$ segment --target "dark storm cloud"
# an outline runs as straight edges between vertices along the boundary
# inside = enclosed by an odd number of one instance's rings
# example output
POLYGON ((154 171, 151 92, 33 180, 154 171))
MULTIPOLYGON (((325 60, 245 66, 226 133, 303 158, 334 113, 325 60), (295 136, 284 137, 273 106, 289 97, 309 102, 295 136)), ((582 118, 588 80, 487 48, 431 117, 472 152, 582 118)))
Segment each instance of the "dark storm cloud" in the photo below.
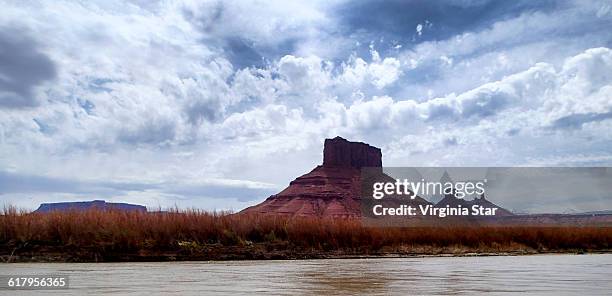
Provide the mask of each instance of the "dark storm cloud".
POLYGON ((43 83, 56 77, 57 70, 55 65, 49 57, 40 51, 39 45, 34 39, 30 38, 24 30, 11 29, 4 27, 0 27, 0 107, 11 108, 19 108, 36 106, 38 102, 35 96, 35 88, 43 83))
POLYGON ((392 1, 372 1, 350 2, 338 7, 336 11, 340 18, 343 32, 366 43, 373 40, 378 40, 382 37, 389 41, 394 40, 403 43, 416 43, 431 40, 441 40, 468 31, 477 31, 492 24, 497 21, 517 16, 528 11, 548 11, 563 4, 558 1, 442 1, 413 0, 409 1, 396 0, 392 1), (418 23, 424 26, 422 35, 415 34, 418 23), (426 25, 427 20, 431 25, 426 25))

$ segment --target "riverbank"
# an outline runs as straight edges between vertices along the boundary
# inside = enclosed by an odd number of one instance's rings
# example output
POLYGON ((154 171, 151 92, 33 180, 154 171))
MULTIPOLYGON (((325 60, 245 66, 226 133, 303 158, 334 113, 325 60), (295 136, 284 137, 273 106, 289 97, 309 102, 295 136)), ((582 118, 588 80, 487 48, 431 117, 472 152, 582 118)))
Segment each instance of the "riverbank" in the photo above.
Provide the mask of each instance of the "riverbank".
POLYGON ((573 226, 551 227, 518 226, 442 227, 366 227, 357 219, 292 218, 263 215, 236 215, 195 211, 181 211, 158 213, 147 213, 112 211, 58 212, 43 214, 31 214, 8 209, 0 217, 0 257, 2 262, 110 262, 135 261, 238 260, 359 258, 378 257, 508 255, 524 255, 548 253, 609 253, 612 248, 612 227, 579 227, 573 226))
POLYGON ((463 247, 427 248, 417 248, 413 249, 407 248, 402 252, 388 252, 382 251, 371 253, 362 253, 346 251, 302 251, 288 249, 270 250, 265 246, 257 246, 244 248, 240 247, 209 246, 203 252, 185 252, 181 250, 174 252, 167 252, 146 251, 135 253, 103 253, 93 250, 76 250, 67 251, 60 248, 51 248, 47 247, 34 251, 26 251, 17 253, 0 255, 0 263, 83 263, 106 262, 162 262, 185 261, 228 261, 251 260, 297 260, 320 259, 364 259, 387 258, 455 257, 502 256, 521 256, 555 254, 612 254, 612 250, 584 250, 578 249, 574 250, 552 251, 529 249, 531 248, 502 251, 489 251, 473 249, 463 247))

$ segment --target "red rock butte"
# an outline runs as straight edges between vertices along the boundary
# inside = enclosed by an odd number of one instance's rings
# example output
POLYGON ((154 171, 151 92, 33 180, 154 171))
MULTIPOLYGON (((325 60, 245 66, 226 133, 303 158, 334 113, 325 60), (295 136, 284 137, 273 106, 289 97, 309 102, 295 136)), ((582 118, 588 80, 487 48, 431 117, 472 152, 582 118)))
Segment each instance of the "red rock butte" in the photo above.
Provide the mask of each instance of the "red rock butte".
POLYGON ((380 149, 361 142, 350 142, 340 137, 337 137, 333 139, 326 139, 324 145, 324 152, 323 167, 331 167, 354 168, 359 169, 363 167, 382 167, 382 154, 380 149))
POLYGON ((261 203, 245 209, 240 213, 274 214, 294 216, 318 216, 342 218, 360 217, 361 174, 360 169, 364 167, 382 167, 382 154, 380 149, 361 142, 351 142, 339 137, 331 139, 326 139, 324 145, 323 164, 316 167, 310 172, 292 181, 288 187, 279 193, 271 196, 261 203))

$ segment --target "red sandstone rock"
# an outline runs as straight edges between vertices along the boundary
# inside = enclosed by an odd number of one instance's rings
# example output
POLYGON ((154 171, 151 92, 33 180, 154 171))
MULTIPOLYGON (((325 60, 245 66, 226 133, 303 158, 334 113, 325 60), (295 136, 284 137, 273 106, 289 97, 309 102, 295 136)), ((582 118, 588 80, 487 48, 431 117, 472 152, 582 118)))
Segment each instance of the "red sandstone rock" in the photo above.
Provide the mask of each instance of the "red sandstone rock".
POLYGON ((245 213, 276 214, 294 216, 314 216, 337 217, 360 217, 360 205, 359 201, 360 189, 360 172, 358 169, 349 167, 332 167, 318 166, 310 172, 292 181, 288 187, 279 193, 268 198, 262 203, 241 211, 245 213))
MULTIPOLYGON (((317 216, 321 217, 350 218, 361 217, 361 167, 382 167, 382 154, 380 149, 361 142, 350 142, 340 137, 325 140, 323 165, 318 166, 310 172, 292 181, 288 187, 279 193, 271 196, 262 203, 245 209, 241 213, 275 214, 293 216, 317 216)), ((415 202, 429 203, 419 197, 415 202)))
POLYGON ((382 167, 382 154, 380 149, 361 142, 350 142, 340 137, 336 137, 333 139, 326 139, 324 145, 324 154, 323 167, 351 167, 355 168, 370 167, 382 167))

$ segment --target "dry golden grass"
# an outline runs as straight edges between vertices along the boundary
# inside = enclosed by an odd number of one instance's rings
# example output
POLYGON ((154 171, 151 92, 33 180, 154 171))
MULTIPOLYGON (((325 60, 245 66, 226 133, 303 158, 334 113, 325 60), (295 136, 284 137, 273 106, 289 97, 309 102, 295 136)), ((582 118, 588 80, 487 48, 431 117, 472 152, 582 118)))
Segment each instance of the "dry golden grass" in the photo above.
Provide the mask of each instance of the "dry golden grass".
POLYGON ((362 226, 360 220, 300 218, 287 218, 275 216, 234 215, 226 213, 210 213, 196 210, 174 211, 159 213, 109 211, 57 212, 45 214, 25 213, 9 207, 0 215, 0 255, 24 252, 42 252, 46 248, 53 248, 75 253, 81 250, 94 250, 102 256, 106 253, 137 253, 145 251, 166 252, 180 252, 185 251, 205 253, 211 251, 206 246, 216 246, 225 250, 263 246, 268 249, 284 249, 305 252, 342 252, 349 254, 415 253, 426 254, 480 252, 502 252, 528 250, 543 251, 608 251, 612 243, 612 228, 600 227, 429 227, 413 228, 370 228, 362 226))

